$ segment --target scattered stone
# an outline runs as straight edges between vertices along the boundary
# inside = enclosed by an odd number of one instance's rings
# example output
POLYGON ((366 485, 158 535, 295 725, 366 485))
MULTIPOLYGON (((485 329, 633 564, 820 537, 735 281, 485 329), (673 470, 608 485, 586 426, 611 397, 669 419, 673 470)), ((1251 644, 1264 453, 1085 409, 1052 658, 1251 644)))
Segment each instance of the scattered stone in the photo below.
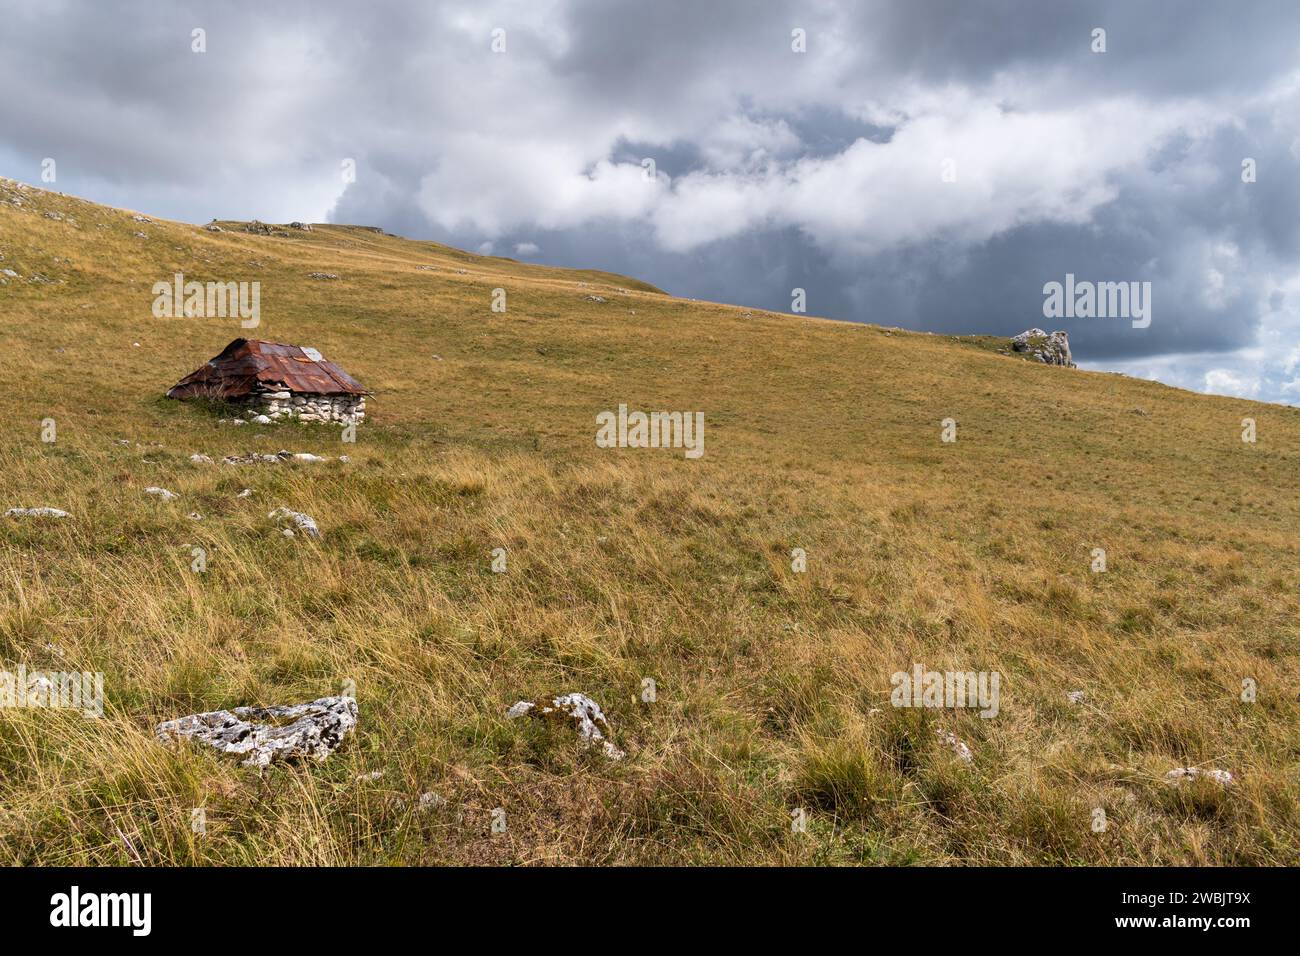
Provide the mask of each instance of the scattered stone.
MULTIPOLYGON (((310 537, 319 537, 320 535, 316 521, 310 516, 302 513, 296 512, 284 507, 280 507, 269 513, 268 518, 280 522, 290 521, 299 530, 310 537)), ((285 529, 291 531, 294 529, 285 529)))
POLYGON ((272 227, 257 220, 253 220, 244 226, 244 231, 255 234, 262 235, 271 235, 274 231, 272 227))
POLYGON ((1012 338, 1012 348, 1017 352, 1032 355, 1044 364, 1055 365, 1072 368, 1077 367, 1072 359, 1068 341, 1068 334, 1064 331, 1055 331, 1050 334, 1038 328, 1031 328, 1012 338))
POLYGON ((134 237, 142 239, 148 239, 148 235, 143 232, 138 231, 133 233, 134 237))
POLYGON ((213 463, 213 459, 205 454, 197 453, 191 455, 189 460, 193 463, 200 464, 209 464, 213 463))
MULTIPOLYGON (((289 461, 300 461, 310 463, 317 463, 329 461, 331 459, 309 453, 293 453, 283 449, 274 454, 266 454, 251 452, 241 456, 227 456, 223 459, 224 463, 232 465, 265 463, 272 464, 281 463, 289 461)), ((348 460, 345 456, 340 456, 338 460, 344 462, 348 460)))
POLYGON ((228 465, 235 465, 257 463, 278 463, 284 459, 276 455, 270 455, 251 452, 242 456, 226 456, 222 461, 228 465))
POLYGON ((155 486, 151 486, 144 489, 144 493, 160 497, 165 501, 170 501, 179 498, 179 495, 166 489, 155 486))
POLYGON ((224 231, 220 226, 215 223, 211 223, 203 227, 207 231, 215 233, 219 233, 224 231))
POLYGON ((253 494, 253 490, 246 488, 239 492, 236 496, 237 499, 243 499, 251 497, 253 494))
POLYGON ((1082 690, 1074 690, 1067 693, 1067 698, 1070 703, 1076 705, 1082 704, 1086 698, 1086 693, 1082 690))
POLYGON ((202 520, 203 516, 197 512, 191 512, 187 517, 191 520, 202 520))
POLYGON ((603 735, 601 728, 610 733, 608 722, 598 704, 583 694, 573 693, 553 698, 549 704, 522 700, 517 702, 508 709, 506 716, 511 719, 532 715, 538 717, 564 720, 572 724, 582 739, 590 744, 600 744, 606 756, 615 760, 621 759, 626 754, 603 735))
POLYGON ((250 419, 251 422, 260 425, 273 424, 272 418, 264 414, 258 414, 250 419))
POLYGON ((936 734, 942 742, 954 752, 958 758, 967 763, 973 763, 973 755, 969 747, 952 733, 941 729, 936 729, 936 734))
POLYGON ((132 216, 132 220, 136 222, 145 223, 151 223, 154 221, 146 216, 137 214, 132 216))
POLYGON ((1165 779, 1174 783, 1180 783, 1186 780, 1192 780, 1204 778, 1212 780, 1224 787, 1228 787, 1234 785, 1234 778, 1230 772, 1218 769, 1204 769, 1196 767, 1180 767, 1171 770, 1165 775, 1165 779))
POLYGON ((308 232, 313 231, 311 225, 303 222, 295 221, 290 223, 289 224, 289 228, 308 232))
POLYGON ((585 300, 594 302, 599 303, 603 303, 607 300, 601 296, 592 294, 585 296, 585 300))
POLYGON ((447 800, 439 794, 432 792, 425 792, 419 796, 418 805, 420 810, 427 811, 444 806, 447 800))
POLYGON ((309 278, 320 280, 338 280, 340 277, 336 274, 321 272, 312 272, 308 274, 309 278))
POLYGON ((69 513, 56 508, 41 506, 42 507, 29 508, 17 507, 8 509, 5 513, 7 517, 28 517, 61 519, 70 517, 69 513))
POLYGON ((164 743, 185 738, 202 742, 226 754, 244 756, 243 765, 263 768, 275 761, 284 761, 307 757, 323 761, 338 748, 357 723, 357 703, 352 697, 325 697, 300 705, 263 707, 243 707, 196 714, 160 723, 156 729, 157 738, 164 743))
POLYGON ((371 772, 359 775, 355 778, 356 782, 373 781, 381 779, 384 775, 384 771, 380 770, 376 770, 371 772))

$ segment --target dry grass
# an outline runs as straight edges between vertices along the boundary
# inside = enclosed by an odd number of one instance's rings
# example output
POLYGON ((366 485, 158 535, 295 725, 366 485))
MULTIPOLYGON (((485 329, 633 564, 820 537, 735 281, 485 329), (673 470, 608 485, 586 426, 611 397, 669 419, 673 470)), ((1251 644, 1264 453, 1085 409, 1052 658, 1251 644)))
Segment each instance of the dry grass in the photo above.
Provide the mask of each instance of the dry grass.
POLYGON ((0 507, 49 504, 73 512, 70 522, 0 522, 0 667, 103 671, 108 698, 103 720, 56 711, 0 710, 0 861, 32 864, 795 863, 1295 864, 1300 853, 1297 663, 1300 414, 1291 409, 1198 395, 1120 377, 1029 365, 970 342, 673 299, 623 277, 540 268, 338 226, 283 238, 132 221, 127 213, 31 190, 22 209, 0 202, 0 266, 57 281, 0 286, 5 321, 0 359, 0 507), (182 269, 188 278, 261 281, 264 338, 316 346, 378 392, 353 447, 327 427, 222 427, 208 410, 159 399, 164 389, 242 333, 234 319, 153 319, 151 285, 182 269), (355 680, 362 718, 357 735, 327 763, 255 774, 200 751, 169 750, 151 738, 157 720, 243 703, 291 703, 337 692, 344 678, 355 680), (595 448, 595 413, 618 406, 705 412, 706 454, 595 448), (1001 714, 890 708, 890 674, 912 666, 1002 673, 1001 714), (503 718, 514 699, 575 689, 602 703, 629 758, 611 763, 553 729, 503 718), (281 449, 352 456, 351 465, 191 465, 189 455, 281 449), (280 504, 315 515, 321 541, 276 536, 265 515, 280 504), (1169 786, 1163 773, 1185 763, 1229 769, 1237 786, 1169 786), (965 766, 936 739, 935 729, 954 731, 975 753, 965 766), (191 573, 189 544, 209 551, 207 574, 191 573), (206 808, 208 834, 190 832, 190 808, 206 808), (808 808, 809 832, 791 833, 789 812, 808 808), (939 442, 944 417, 959 420, 957 444, 939 442), (1107 549, 1109 572, 1090 573, 1092 548, 1107 549), (508 832, 489 833, 492 808, 506 808, 508 832), (808 573, 791 572, 789 550, 807 549, 808 573), (181 493, 172 504, 142 494, 149 484, 181 493), (1239 440, 1244 416, 1258 420, 1256 445, 1239 440), (490 572, 494 547, 508 549, 508 573, 490 572), (415 799, 431 790, 446 806, 420 812, 415 799), (495 287, 507 289, 508 313, 489 311, 495 287), (1257 703, 1239 700, 1244 677, 1259 683, 1257 703), (656 703, 638 698, 644 676, 658 682, 656 703), (57 443, 39 441, 45 417, 57 421, 57 443), (1091 832, 1094 807, 1106 809, 1107 831, 1091 832))

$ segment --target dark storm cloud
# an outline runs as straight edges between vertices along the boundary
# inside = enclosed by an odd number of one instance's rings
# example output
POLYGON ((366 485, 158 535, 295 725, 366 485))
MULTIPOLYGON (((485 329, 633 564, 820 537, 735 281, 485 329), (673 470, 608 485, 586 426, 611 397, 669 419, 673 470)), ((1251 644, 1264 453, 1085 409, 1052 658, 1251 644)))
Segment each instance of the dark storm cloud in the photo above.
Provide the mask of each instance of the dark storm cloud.
POLYGON ((333 218, 511 256, 521 243, 540 247, 533 260, 631 273, 679 294, 788 311, 793 287, 806 288, 810 313, 939 331, 1012 333, 1031 325, 1066 327, 1081 359, 1267 399, 1300 397, 1300 6, 1278 0, 1237 3, 1128 2, 816 2, 563 0, 454 6, 446 3, 121 3, 5 3, 0 51, 0 172, 38 183, 42 157, 58 160, 58 189, 175 218, 333 218), (1086 280, 1152 282, 1153 324, 1141 330, 1122 320, 1044 319, 1042 286, 1069 273, 1086 280), (193 28, 207 30, 207 53, 190 52, 193 28), (1091 31, 1105 28, 1107 53, 1091 52, 1091 31), (492 54, 491 32, 503 28, 509 52, 492 54), (1257 162, 1258 182, 1241 182, 1243 158, 1257 162), (807 53, 791 52, 791 30, 806 31, 807 53), (941 184, 937 169, 953 159, 957 181, 941 184), (660 177, 647 182, 640 161, 652 157, 660 177), (356 161, 355 183, 340 175, 344 160, 356 161))

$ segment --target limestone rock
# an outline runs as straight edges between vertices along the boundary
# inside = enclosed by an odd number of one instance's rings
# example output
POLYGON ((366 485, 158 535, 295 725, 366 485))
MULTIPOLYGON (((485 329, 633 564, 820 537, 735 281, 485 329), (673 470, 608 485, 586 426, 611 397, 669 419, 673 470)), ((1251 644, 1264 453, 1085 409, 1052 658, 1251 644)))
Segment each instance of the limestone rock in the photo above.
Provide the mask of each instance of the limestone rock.
POLYGON ((315 520, 310 516, 303 513, 293 511, 284 507, 280 507, 269 513, 268 518, 279 523, 290 522, 301 532, 312 537, 319 537, 320 533, 315 520))
POLYGON ((538 703, 522 700, 517 702, 508 709, 507 718, 514 719, 528 715, 536 717, 564 720, 572 725, 582 739, 592 745, 599 744, 607 757, 616 760, 625 756, 625 752, 606 739, 601 727, 607 733, 611 731, 599 704, 581 693, 571 693, 538 703))
POLYGON ((56 508, 42 506, 31 508, 17 507, 8 509, 5 513, 6 517, 29 517, 62 519, 70 517, 69 513, 56 508))
POLYGON ((951 732, 936 728, 936 734, 941 741, 952 750, 957 757, 964 762, 973 763, 973 754, 968 746, 951 732))
POLYGON ((1219 769, 1204 769, 1190 766, 1176 768, 1170 771, 1165 775, 1165 779, 1174 783, 1180 783, 1186 780, 1209 779, 1224 787, 1233 786, 1234 778, 1230 772, 1219 769))
POLYGON ((1067 333, 1063 331, 1055 331, 1050 334, 1038 328, 1032 328, 1013 337, 1011 341, 1014 351, 1032 356, 1045 364, 1062 366, 1072 368, 1076 367, 1071 355, 1067 333))
POLYGON ((279 463, 291 457, 290 453, 283 451, 274 455, 251 452, 241 456, 231 455, 223 459, 224 464, 233 465, 263 463, 279 463))
POLYGON ((321 762, 335 751, 357 725, 357 703, 352 697, 325 697, 304 704, 266 707, 242 707, 195 714, 161 723, 155 728, 158 739, 166 743, 184 738, 199 741, 227 754, 246 757, 241 761, 244 766, 264 767, 275 761, 284 761, 310 757, 321 762))
POLYGON ((158 497, 165 501, 169 501, 177 499, 179 495, 169 490, 155 486, 151 486, 144 489, 144 494, 153 495, 158 497))

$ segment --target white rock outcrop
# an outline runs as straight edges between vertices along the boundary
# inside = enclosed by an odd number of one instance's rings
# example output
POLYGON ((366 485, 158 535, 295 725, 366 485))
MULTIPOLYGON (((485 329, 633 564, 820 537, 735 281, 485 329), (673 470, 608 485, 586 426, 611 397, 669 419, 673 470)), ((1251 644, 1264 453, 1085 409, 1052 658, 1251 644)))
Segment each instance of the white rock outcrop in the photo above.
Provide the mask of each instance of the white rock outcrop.
POLYGON ((1205 769, 1189 766, 1176 768, 1166 773, 1165 779, 1174 783, 1180 783, 1187 780, 1208 779, 1225 787, 1233 785, 1234 779, 1230 772, 1219 769, 1205 769))
POLYGON ((1039 328, 1031 328, 1013 337, 1011 343, 1014 351, 1032 356, 1045 364, 1062 366, 1072 368, 1076 367, 1073 361, 1068 340, 1068 334, 1064 331, 1055 331, 1050 334, 1039 328))
MULTIPOLYGON (((299 461, 307 463, 318 463, 327 462, 332 459, 308 453, 293 453, 286 450, 281 450, 274 454, 265 454, 253 452, 238 456, 234 455, 227 456, 223 459, 224 463, 233 465, 248 464, 275 464, 293 461, 299 461)), ((350 460, 347 456, 339 456, 338 461, 346 463, 350 460)))
POLYGON ((356 727, 358 711, 355 698, 341 696, 321 698, 304 704, 266 707, 242 707, 195 714, 160 723, 154 732, 160 741, 169 742, 186 739, 199 741, 225 754, 246 757, 240 762, 246 766, 265 767, 274 762, 309 757, 321 762, 335 751, 356 727))
POLYGON ((513 719, 530 715, 536 717, 558 719, 570 723, 584 741, 592 745, 599 745, 607 757, 616 760, 624 758, 625 753, 604 736, 610 732, 609 725, 599 705, 589 697, 578 692, 552 698, 549 702, 518 701, 507 710, 507 717, 513 719))
POLYGON ((5 513, 6 517, 28 517, 61 519, 71 517, 68 512, 52 507, 41 506, 32 508, 17 507, 8 509, 5 513))
POLYGON ((973 755, 968 745, 951 732, 936 728, 936 735, 962 762, 973 763, 973 755))
MULTIPOLYGON (((319 537, 320 533, 316 521, 310 516, 303 513, 293 511, 284 507, 280 507, 269 513, 268 518, 281 524, 291 523, 297 530, 311 537, 319 537)), ((293 531, 291 527, 285 530, 293 531)))

